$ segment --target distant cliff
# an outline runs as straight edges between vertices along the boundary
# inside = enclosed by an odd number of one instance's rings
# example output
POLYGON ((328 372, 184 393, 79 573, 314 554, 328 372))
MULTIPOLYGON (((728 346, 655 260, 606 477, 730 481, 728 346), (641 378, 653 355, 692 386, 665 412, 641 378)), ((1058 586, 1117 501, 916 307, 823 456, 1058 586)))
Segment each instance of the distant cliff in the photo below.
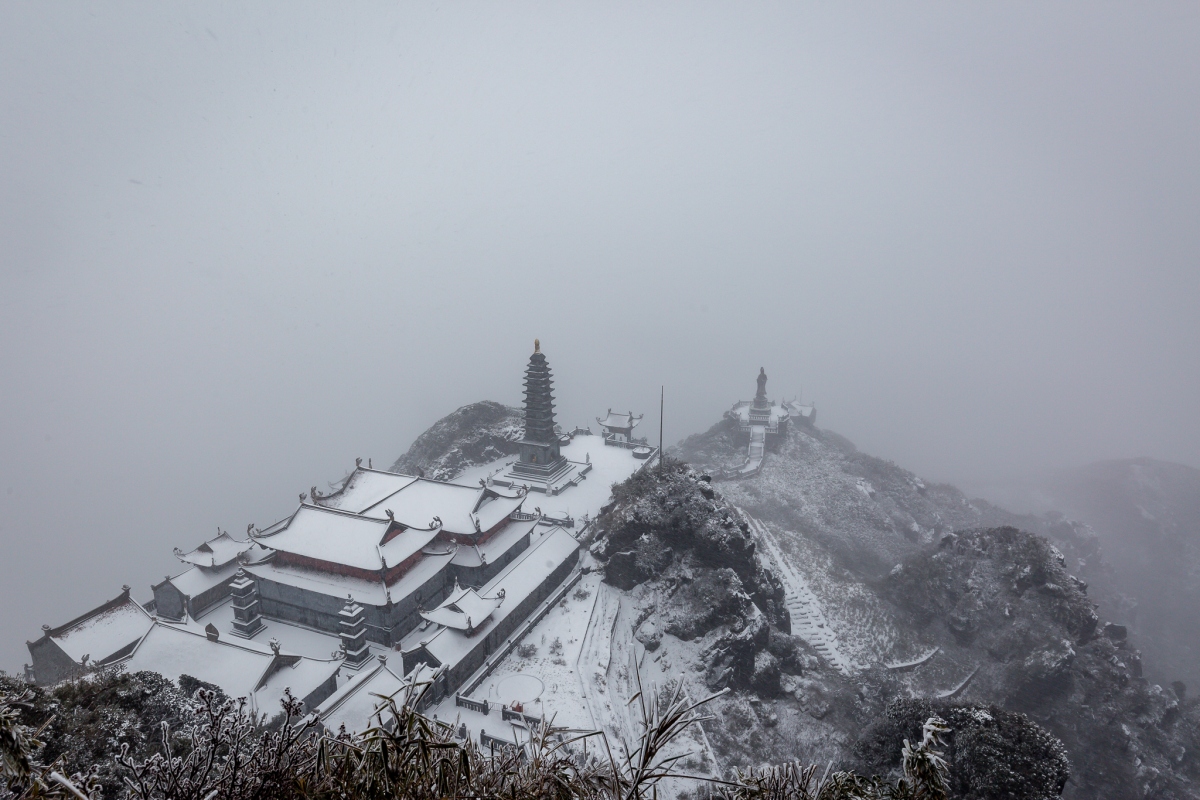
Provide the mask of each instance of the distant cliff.
POLYGON ((1097 535, 1114 573, 1108 582, 1129 597, 1128 608, 1118 621, 1126 623, 1146 654, 1147 675, 1166 684, 1180 679, 1200 691, 1200 470, 1188 466, 1146 458, 1097 463, 1060 475, 1047 491, 1063 512, 1087 522, 1097 535))

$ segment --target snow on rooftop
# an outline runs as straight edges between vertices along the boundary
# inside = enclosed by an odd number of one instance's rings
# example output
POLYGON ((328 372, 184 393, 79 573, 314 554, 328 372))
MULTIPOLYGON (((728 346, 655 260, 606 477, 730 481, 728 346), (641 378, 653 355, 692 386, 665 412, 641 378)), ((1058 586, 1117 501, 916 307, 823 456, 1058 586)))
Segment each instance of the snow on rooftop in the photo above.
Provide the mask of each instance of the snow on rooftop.
POLYGON ((270 548, 319 560, 369 570, 379 570, 382 565, 379 545, 390 524, 389 520, 356 515, 303 503, 285 527, 273 534, 259 537, 261 543, 270 548))
POLYGON ((218 536, 203 543, 193 550, 185 554, 176 548, 175 554, 183 562, 203 567, 219 567, 232 562, 243 552, 252 546, 253 542, 235 540, 227 532, 221 531, 218 536))
POLYGON ((510 550, 517 540, 531 534, 539 523, 535 520, 524 523, 517 522, 506 526, 483 543, 471 546, 466 545, 459 547, 454 556, 453 563, 460 566, 473 567, 480 566, 485 560, 493 563, 502 555, 510 550))
POLYGON ((610 409, 604 419, 597 418, 599 424, 606 427, 621 428, 636 427, 640 422, 644 415, 633 415, 632 412, 624 413, 615 413, 610 409))
MULTIPOLYGON (((266 642, 273 638, 279 641, 284 651, 298 654, 314 659, 322 660, 331 658, 333 653, 339 650, 341 638, 335 633, 330 633, 272 618, 267 620, 265 629, 251 640, 257 643, 266 642)), ((212 623, 223 637, 233 636, 233 605, 228 598, 194 619, 190 617, 182 622, 170 622, 173 627, 185 627, 199 634, 204 634, 206 625, 212 623)), ((368 646, 373 655, 389 649, 368 641, 368 646)))
POLYGON ((521 506, 525 497, 502 495, 493 489, 422 479, 417 479, 399 491, 365 509, 362 513, 376 517, 384 517, 386 509, 392 511, 397 521, 409 526, 428 527, 435 516, 440 518, 445 531, 462 534, 474 534, 477 529, 475 522, 478 517, 479 529, 488 530, 521 506))
POLYGON ((144 636, 154 623, 152 619, 134 600, 126 598, 125 602, 82 620, 52 638, 77 663, 85 655, 93 662, 101 662, 144 636))
POLYGON ((351 475, 342 489, 334 495, 321 500, 321 504, 331 507, 356 513, 361 513, 417 480, 414 476, 375 470, 358 467, 351 475))
POLYGON ((484 597, 497 597, 503 590, 504 600, 483 625, 477 624, 470 636, 456 629, 443 627, 426 641, 425 649, 442 664, 453 665, 470 652, 508 613, 542 585, 546 577, 577 551, 579 543, 563 528, 555 528, 521 554, 478 592, 484 597))
POLYGON ((194 566, 170 579, 171 583, 182 593, 190 597, 195 597, 227 580, 235 574, 239 567, 236 560, 214 569, 204 569, 194 566))
POLYGON ((149 670, 174 680, 185 674, 219 686, 231 697, 249 697, 274 656, 268 647, 250 642, 240 642, 236 645, 222 639, 214 643, 205 636, 180 627, 159 622, 155 624, 136 649, 127 663, 127 671, 149 670))
POLYGON ((345 726, 347 732, 360 732, 378 721, 372 719, 388 697, 395 697, 398 704, 411 680, 419 683, 430 679, 432 671, 423 664, 414 669, 408 678, 400 674, 400 660, 398 656, 391 664, 378 662, 360 672, 319 705, 316 711, 326 729, 336 733, 341 726, 345 726))
POLYGON ((256 711, 271 714, 277 713, 284 688, 290 688, 296 697, 303 697, 331 676, 341 664, 337 661, 309 659, 287 653, 275 654, 268 645, 242 640, 230 641, 223 637, 215 642, 185 626, 160 622, 155 623, 127 661, 126 668, 129 672, 145 670, 152 671, 174 680, 185 674, 220 687, 230 697, 249 697, 256 711), (278 669, 268 675, 273 666, 278 669))
POLYGON ((344 599, 349 594, 358 602, 373 605, 385 605, 388 601, 388 591, 398 600, 414 591, 431 578, 453 558, 453 551, 444 554, 426 555, 396 581, 385 588, 382 581, 369 581, 358 578, 327 572, 266 562, 245 567, 246 571, 256 577, 344 599))
POLYGON ((484 597, 471 588, 462 589, 456 587, 456 591, 452 592, 441 605, 430 611, 423 611, 419 614, 425 619, 440 625, 458 630, 469 631, 484 623, 502 602, 500 597, 484 597))
POLYGON ((282 711, 281 703, 285 689, 290 690, 293 696, 302 699, 327 680, 340 668, 342 663, 340 659, 327 658, 323 659, 299 658, 290 663, 280 662, 255 692, 256 705, 260 713, 265 713, 270 717, 282 711))

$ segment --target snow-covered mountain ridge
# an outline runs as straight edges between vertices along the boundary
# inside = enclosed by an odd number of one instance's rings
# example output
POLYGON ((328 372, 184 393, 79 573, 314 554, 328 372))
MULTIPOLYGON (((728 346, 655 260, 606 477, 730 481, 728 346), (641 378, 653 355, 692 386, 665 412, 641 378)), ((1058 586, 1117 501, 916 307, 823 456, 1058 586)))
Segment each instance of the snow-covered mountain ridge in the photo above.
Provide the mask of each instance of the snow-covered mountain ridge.
MULTIPOLYGON (((960 733, 961 774, 997 776, 1004 763, 1036 764, 1042 783, 1011 775, 1014 797, 1046 797, 1062 774, 1053 747, 1007 712, 1023 712, 1064 742, 1072 767, 1065 797, 1194 797, 1200 734, 1196 704, 1141 679, 1139 654, 1120 626, 1106 625, 1108 601, 1087 594, 1088 572, 1105 569, 1100 547, 1089 528, 1064 520, 1017 516, 859 452, 838 435, 810 427, 796 427, 769 450, 757 477, 715 483, 705 477, 743 458, 744 445, 727 421, 685 441, 674 452, 693 464, 646 470, 615 489, 587 542, 606 580, 602 595, 615 612, 603 617, 604 653, 626 653, 657 681, 682 681, 693 697, 722 686, 732 690, 713 703, 700 762, 721 768, 795 760, 839 763, 872 769, 870 741, 882 720, 902 727, 936 706, 946 717, 974 721, 960 733), (991 742, 992 761, 975 763, 971 742, 991 742)), ((441 422, 436 445, 424 444, 424 464, 465 463, 507 435, 488 423, 475 430, 469 406, 441 422)))

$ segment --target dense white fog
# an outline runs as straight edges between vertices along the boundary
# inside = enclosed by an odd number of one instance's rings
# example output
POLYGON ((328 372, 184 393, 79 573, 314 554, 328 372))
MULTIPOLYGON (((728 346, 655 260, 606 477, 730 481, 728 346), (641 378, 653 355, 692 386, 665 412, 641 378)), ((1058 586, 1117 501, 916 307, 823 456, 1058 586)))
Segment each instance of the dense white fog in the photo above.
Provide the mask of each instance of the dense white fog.
POLYGON ((656 438, 659 385, 665 385, 667 443, 708 427, 767 370, 772 394, 815 399, 821 424, 927 477, 982 491, 1098 459, 1145 455, 1200 466, 1200 322, 1200 58, 1200 5, 626 4, 83 5, 7 3, 0 18, 0 668, 18 669, 42 623, 59 624, 133 584, 136 598, 178 565, 171 555, 225 528, 237 535, 289 513, 300 491, 341 478, 359 455, 389 465, 425 427, 460 405, 485 398, 516 404, 533 338, 539 336, 557 379, 560 423, 585 424, 609 407, 649 412, 645 433, 656 438))

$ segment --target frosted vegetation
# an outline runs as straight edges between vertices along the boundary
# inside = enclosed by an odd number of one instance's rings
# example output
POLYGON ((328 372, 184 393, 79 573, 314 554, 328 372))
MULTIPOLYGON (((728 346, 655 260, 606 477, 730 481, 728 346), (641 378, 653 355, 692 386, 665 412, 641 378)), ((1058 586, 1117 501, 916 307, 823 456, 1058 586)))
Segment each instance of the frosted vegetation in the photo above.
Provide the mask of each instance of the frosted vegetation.
MULTIPOLYGON (((421 688, 387 700, 378 725, 358 734, 319 732, 294 697, 284 697, 280 718, 269 721, 251 716, 243 701, 232 701, 211 687, 199 686, 186 701, 177 687, 149 673, 106 672, 62 684, 49 694, 7 683, 0 695, 0 797, 96 800, 104 796, 123 796, 140 800, 256 800, 260 798, 638 798, 654 796, 661 781, 687 779, 679 755, 664 755, 669 744, 703 719, 704 700, 694 704, 679 692, 640 692, 630 700, 640 731, 635 742, 610 742, 602 733, 565 736, 543 724, 525 749, 492 746, 487 749, 455 737, 453 727, 413 711, 421 688), (163 714, 162 721, 146 730, 130 730, 163 714), (58 715, 76 719, 75 725, 63 725, 58 715)), ((946 798, 949 769, 941 751, 948 728, 941 718, 931 717, 923 724, 920 738, 899 747, 903 774, 894 780, 796 765, 732 772, 726 780, 695 778, 698 791, 727 798, 775 797, 802 800, 946 798)))

